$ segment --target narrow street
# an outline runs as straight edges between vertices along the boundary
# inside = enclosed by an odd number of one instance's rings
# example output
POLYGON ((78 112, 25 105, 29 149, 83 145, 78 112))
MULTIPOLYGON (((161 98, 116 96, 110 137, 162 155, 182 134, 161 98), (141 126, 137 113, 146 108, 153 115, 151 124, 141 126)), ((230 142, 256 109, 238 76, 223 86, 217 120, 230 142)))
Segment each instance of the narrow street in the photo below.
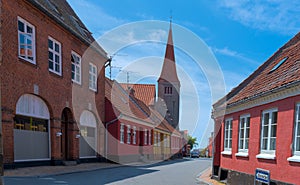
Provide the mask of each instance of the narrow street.
POLYGON ((18 184, 27 185, 37 184, 40 185, 56 185, 60 184, 71 185, 102 185, 106 184, 111 185, 183 185, 206 184, 204 183, 200 183, 197 178, 201 172, 211 166, 211 159, 189 159, 169 161, 154 164, 150 165, 140 166, 125 166, 84 172, 59 175, 43 177, 4 177, 5 185, 20 185, 18 184))

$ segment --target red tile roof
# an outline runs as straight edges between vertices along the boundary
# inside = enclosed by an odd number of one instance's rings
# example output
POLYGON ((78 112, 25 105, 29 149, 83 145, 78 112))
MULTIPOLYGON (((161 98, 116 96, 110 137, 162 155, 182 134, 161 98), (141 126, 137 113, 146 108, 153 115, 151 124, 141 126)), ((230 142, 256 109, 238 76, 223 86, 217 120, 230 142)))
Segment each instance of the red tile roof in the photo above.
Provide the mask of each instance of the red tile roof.
POLYGON ((129 89, 133 89, 134 91, 134 96, 148 106, 153 105, 154 105, 154 102, 156 94, 156 88, 154 84, 130 84, 120 83, 120 84, 124 89, 128 91, 129 89))
POLYGON ((175 132, 166 120, 154 109, 148 106, 142 101, 131 95, 126 91, 122 87, 118 82, 110 80, 106 78, 105 85, 105 94, 106 100, 111 102, 112 105, 115 112, 116 116, 120 116, 118 115, 122 114, 136 119, 145 121, 153 125, 154 128, 159 129, 163 131, 172 133, 175 132))
POLYGON ((229 106, 252 98, 275 90, 292 84, 300 82, 300 32, 276 52, 264 63, 253 73, 247 78, 239 85, 230 92, 223 98, 214 104, 214 108, 220 106, 226 102, 229 106), (275 69, 272 69, 285 58, 287 58, 280 66, 275 69))

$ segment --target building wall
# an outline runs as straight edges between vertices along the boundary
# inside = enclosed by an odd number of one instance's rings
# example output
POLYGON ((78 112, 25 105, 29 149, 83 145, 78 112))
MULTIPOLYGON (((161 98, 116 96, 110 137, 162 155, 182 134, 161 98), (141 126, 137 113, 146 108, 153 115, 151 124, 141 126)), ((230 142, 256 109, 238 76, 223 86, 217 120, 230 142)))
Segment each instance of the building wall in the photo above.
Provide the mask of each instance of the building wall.
MULTIPOLYGON (((14 160, 14 144, 13 133, 14 123, 13 119, 16 112, 16 104, 20 96, 24 94, 34 94, 42 98, 46 103, 50 112, 51 155, 51 159, 56 160, 61 159, 61 137, 57 137, 55 134, 61 131, 61 118, 64 108, 68 107, 72 112, 72 93, 71 70, 71 51, 75 51, 82 56, 88 46, 84 44, 79 40, 61 27, 48 17, 25 1, 6 0, 2 2, 2 21, 3 21, 1 33, 3 40, 3 61, 0 67, 3 119, 4 160, 5 163, 12 163, 14 160), (35 26, 36 52, 36 66, 18 57, 18 30, 17 17, 19 16, 35 26), (48 36, 50 36, 58 41, 62 44, 62 76, 56 75, 48 70, 48 36), (34 90, 34 86, 38 88, 38 92, 34 90)), ((75 138, 72 149, 74 154, 73 158, 78 158, 78 142, 75 138)), ((100 84, 99 88, 104 89, 104 70, 99 68, 102 76, 98 82, 100 84)), ((98 95, 101 100, 98 105, 100 110, 104 108, 104 95, 98 95)), ((69 128, 74 130, 73 136, 77 135, 79 131, 75 123, 69 128)), ((102 111, 100 114, 101 119, 105 118, 102 111)), ((105 91, 98 89, 101 93, 105 91)), ((102 58, 102 62, 106 59, 102 58)))
MULTIPOLYGON (((232 155, 221 155, 221 160, 220 162, 221 168, 253 175, 256 168, 262 168, 270 171, 272 181, 273 180, 295 184, 300 183, 299 171, 300 173, 300 163, 287 161, 287 158, 292 157, 292 151, 291 146, 293 142, 295 104, 300 101, 300 96, 295 96, 271 103, 227 115, 225 115, 224 120, 228 118, 233 118, 232 147, 232 155), (256 157, 260 152, 261 120, 263 111, 272 108, 278 108, 278 114, 276 142, 276 160, 262 159, 257 159, 256 157), (244 114, 250 114, 250 127, 249 152, 249 157, 236 157, 235 154, 238 153, 238 131, 239 117, 244 114)), ((224 148, 224 122, 221 128, 221 152, 224 148)))

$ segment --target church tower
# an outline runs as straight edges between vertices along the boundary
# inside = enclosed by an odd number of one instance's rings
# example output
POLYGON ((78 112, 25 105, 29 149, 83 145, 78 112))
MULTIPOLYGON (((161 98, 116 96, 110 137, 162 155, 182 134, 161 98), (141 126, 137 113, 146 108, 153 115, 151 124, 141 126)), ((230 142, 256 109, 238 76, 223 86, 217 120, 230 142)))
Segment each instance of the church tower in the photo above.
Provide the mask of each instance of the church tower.
POLYGON ((174 128, 178 130, 179 128, 179 113, 180 91, 180 82, 177 75, 174 50, 173 42, 172 29, 172 22, 170 22, 170 26, 169 30, 168 39, 163 66, 162 69, 160 76, 158 80, 158 97, 159 97, 158 101, 159 111, 168 121, 174 128), (161 105, 166 105, 164 106, 161 105))

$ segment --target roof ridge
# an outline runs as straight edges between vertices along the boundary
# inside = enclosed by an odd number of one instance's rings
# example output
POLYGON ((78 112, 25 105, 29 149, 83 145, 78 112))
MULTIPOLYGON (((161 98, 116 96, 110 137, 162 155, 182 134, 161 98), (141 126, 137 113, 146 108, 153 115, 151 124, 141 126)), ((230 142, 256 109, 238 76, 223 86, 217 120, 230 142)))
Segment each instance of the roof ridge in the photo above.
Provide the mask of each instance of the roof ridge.
POLYGON ((219 105, 224 103, 232 98, 236 95, 242 90, 253 80, 262 72, 272 63, 273 63, 276 58, 286 49, 291 47, 300 41, 300 32, 298 32, 295 36, 277 50, 263 63, 252 73, 238 85, 235 87, 223 97, 213 104, 213 107, 219 106, 219 105))

